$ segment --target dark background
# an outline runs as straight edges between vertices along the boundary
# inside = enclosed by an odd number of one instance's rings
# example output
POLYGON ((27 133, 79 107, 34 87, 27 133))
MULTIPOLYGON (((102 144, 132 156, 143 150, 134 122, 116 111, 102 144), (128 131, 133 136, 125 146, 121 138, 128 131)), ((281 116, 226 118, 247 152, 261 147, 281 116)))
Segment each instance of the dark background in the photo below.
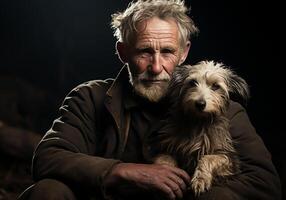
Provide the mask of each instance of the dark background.
MULTIPOLYGON (((102 79, 115 76, 122 65, 115 54, 114 45, 116 41, 110 28, 111 14, 126 7, 129 1, 125 0, 107 0, 103 1, 93 0, 0 0, 0 77, 5 80, 6 88, 19 89, 24 83, 33 87, 47 94, 47 104, 33 111, 43 112, 42 116, 44 122, 39 123, 32 129, 42 134, 49 128, 56 113, 56 109, 65 95, 75 86, 80 83, 92 79, 102 79)), ((283 74, 282 70, 284 59, 281 52, 285 52, 281 41, 285 37, 282 33, 285 24, 282 14, 284 15, 280 1, 255 1, 191 0, 186 3, 192 6, 191 15, 200 30, 199 36, 193 39, 189 56, 187 62, 192 64, 203 59, 213 59, 217 61, 221 61, 230 66, 250 84, 251 98, 247 108, 251 120, 273 157, 273 161, 277 168, 284 185, 286 160, 283 154, 286 148, 282 141, 284 123, 284 100, 282 86, 283 74)), ((27 105, 24 113, 30 111, 32 99, 34 92, 26 93, 23 88, 19 99, 25 99, 27 105)), ((0 116, 4 122, 6 116, 0 116)))

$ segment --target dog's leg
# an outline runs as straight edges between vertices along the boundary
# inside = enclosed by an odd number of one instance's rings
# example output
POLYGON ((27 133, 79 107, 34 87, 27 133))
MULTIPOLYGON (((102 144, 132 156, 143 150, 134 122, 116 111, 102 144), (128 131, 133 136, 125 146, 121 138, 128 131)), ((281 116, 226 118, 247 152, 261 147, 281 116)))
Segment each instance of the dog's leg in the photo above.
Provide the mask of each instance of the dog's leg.
POLYGON ((175 159, 171 156, 166 154, 161 154, 154 158, 154 163, 159 164, 165 164, 171 166, 177 167, 177 163, 175 159))
POLYGON ((193 177, 191 181, 192 188, 195 194, 198 195, 202 192, 208 190, 211 186, 213 180, 215 175, 222 176, 232 175, 231 168, 232 164, 229 158, 225 155, 205 155, 199 161, 194 173, 193 177))

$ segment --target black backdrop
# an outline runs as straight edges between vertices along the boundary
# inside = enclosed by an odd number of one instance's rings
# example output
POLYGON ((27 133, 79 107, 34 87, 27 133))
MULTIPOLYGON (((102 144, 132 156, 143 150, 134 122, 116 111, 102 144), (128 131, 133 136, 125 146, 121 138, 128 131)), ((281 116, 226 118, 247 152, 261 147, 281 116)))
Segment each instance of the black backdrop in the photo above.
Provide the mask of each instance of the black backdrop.
MULTIPOLYGON (((40 88, 51 91, 61 99, 73 87, 85 80, 114 77, 121 65, 115 54, 114 46, 115 40, 109 25, 111 14, 118 10, 122 10, 128 4, 128 0, 107 0, 103 1, 93 0, 0 0, 0 76, 17 77, 23 79, 40 88)), ((284 86, 282 69, 284 60, 281 52, 285 51, 282 44, 282 30, 284 25, 282 7, 280 1, 255 1, 191 0, 186 3, 192 6, 191 15, 196 23, 200 30, 199 36, 192 41, 192 47, 187 62, 194 63, 203 59, 212 59, 223 62, 227 65, 231 66, 249 83, 251 91, 251 98, 247 109, 251 120, 267 146, 273 155, 274 162, 284 180, 285 174, 283 168, 285 161, 283 154, 286 148, 281 139, 283 135, 284 110, 284 103, 282 83, 284 86)))

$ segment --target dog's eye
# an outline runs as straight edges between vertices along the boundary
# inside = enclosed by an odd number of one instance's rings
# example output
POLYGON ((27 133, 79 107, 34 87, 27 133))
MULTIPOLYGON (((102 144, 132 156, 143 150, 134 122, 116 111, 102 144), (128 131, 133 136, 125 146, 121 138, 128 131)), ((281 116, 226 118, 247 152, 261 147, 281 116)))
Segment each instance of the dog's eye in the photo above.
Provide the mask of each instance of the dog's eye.
POLYGON ((197 81, 193 79, 192 78, 189 82, 189 86, 191 87, 195 87, 197 83, 197 81))
POLYGON ((211 87, 211 89, 215 91, 216 90, 220 89, 220 85, 216 83, 213 83, 211 87))

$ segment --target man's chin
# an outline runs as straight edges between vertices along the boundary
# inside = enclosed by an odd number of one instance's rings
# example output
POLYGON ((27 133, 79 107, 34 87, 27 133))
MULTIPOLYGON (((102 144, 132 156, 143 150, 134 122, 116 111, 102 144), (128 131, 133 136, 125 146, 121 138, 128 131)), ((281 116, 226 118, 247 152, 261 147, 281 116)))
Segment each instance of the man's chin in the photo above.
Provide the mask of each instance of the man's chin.
POLYGON ((135 84, 133 85, 136 93, 142 97, 150 101, 151 102, 157 102, 161 100, 165 95, 167 90, 167 87, 163 87, 158 85, 158 84, 147 85, 139 84, 135 84))

